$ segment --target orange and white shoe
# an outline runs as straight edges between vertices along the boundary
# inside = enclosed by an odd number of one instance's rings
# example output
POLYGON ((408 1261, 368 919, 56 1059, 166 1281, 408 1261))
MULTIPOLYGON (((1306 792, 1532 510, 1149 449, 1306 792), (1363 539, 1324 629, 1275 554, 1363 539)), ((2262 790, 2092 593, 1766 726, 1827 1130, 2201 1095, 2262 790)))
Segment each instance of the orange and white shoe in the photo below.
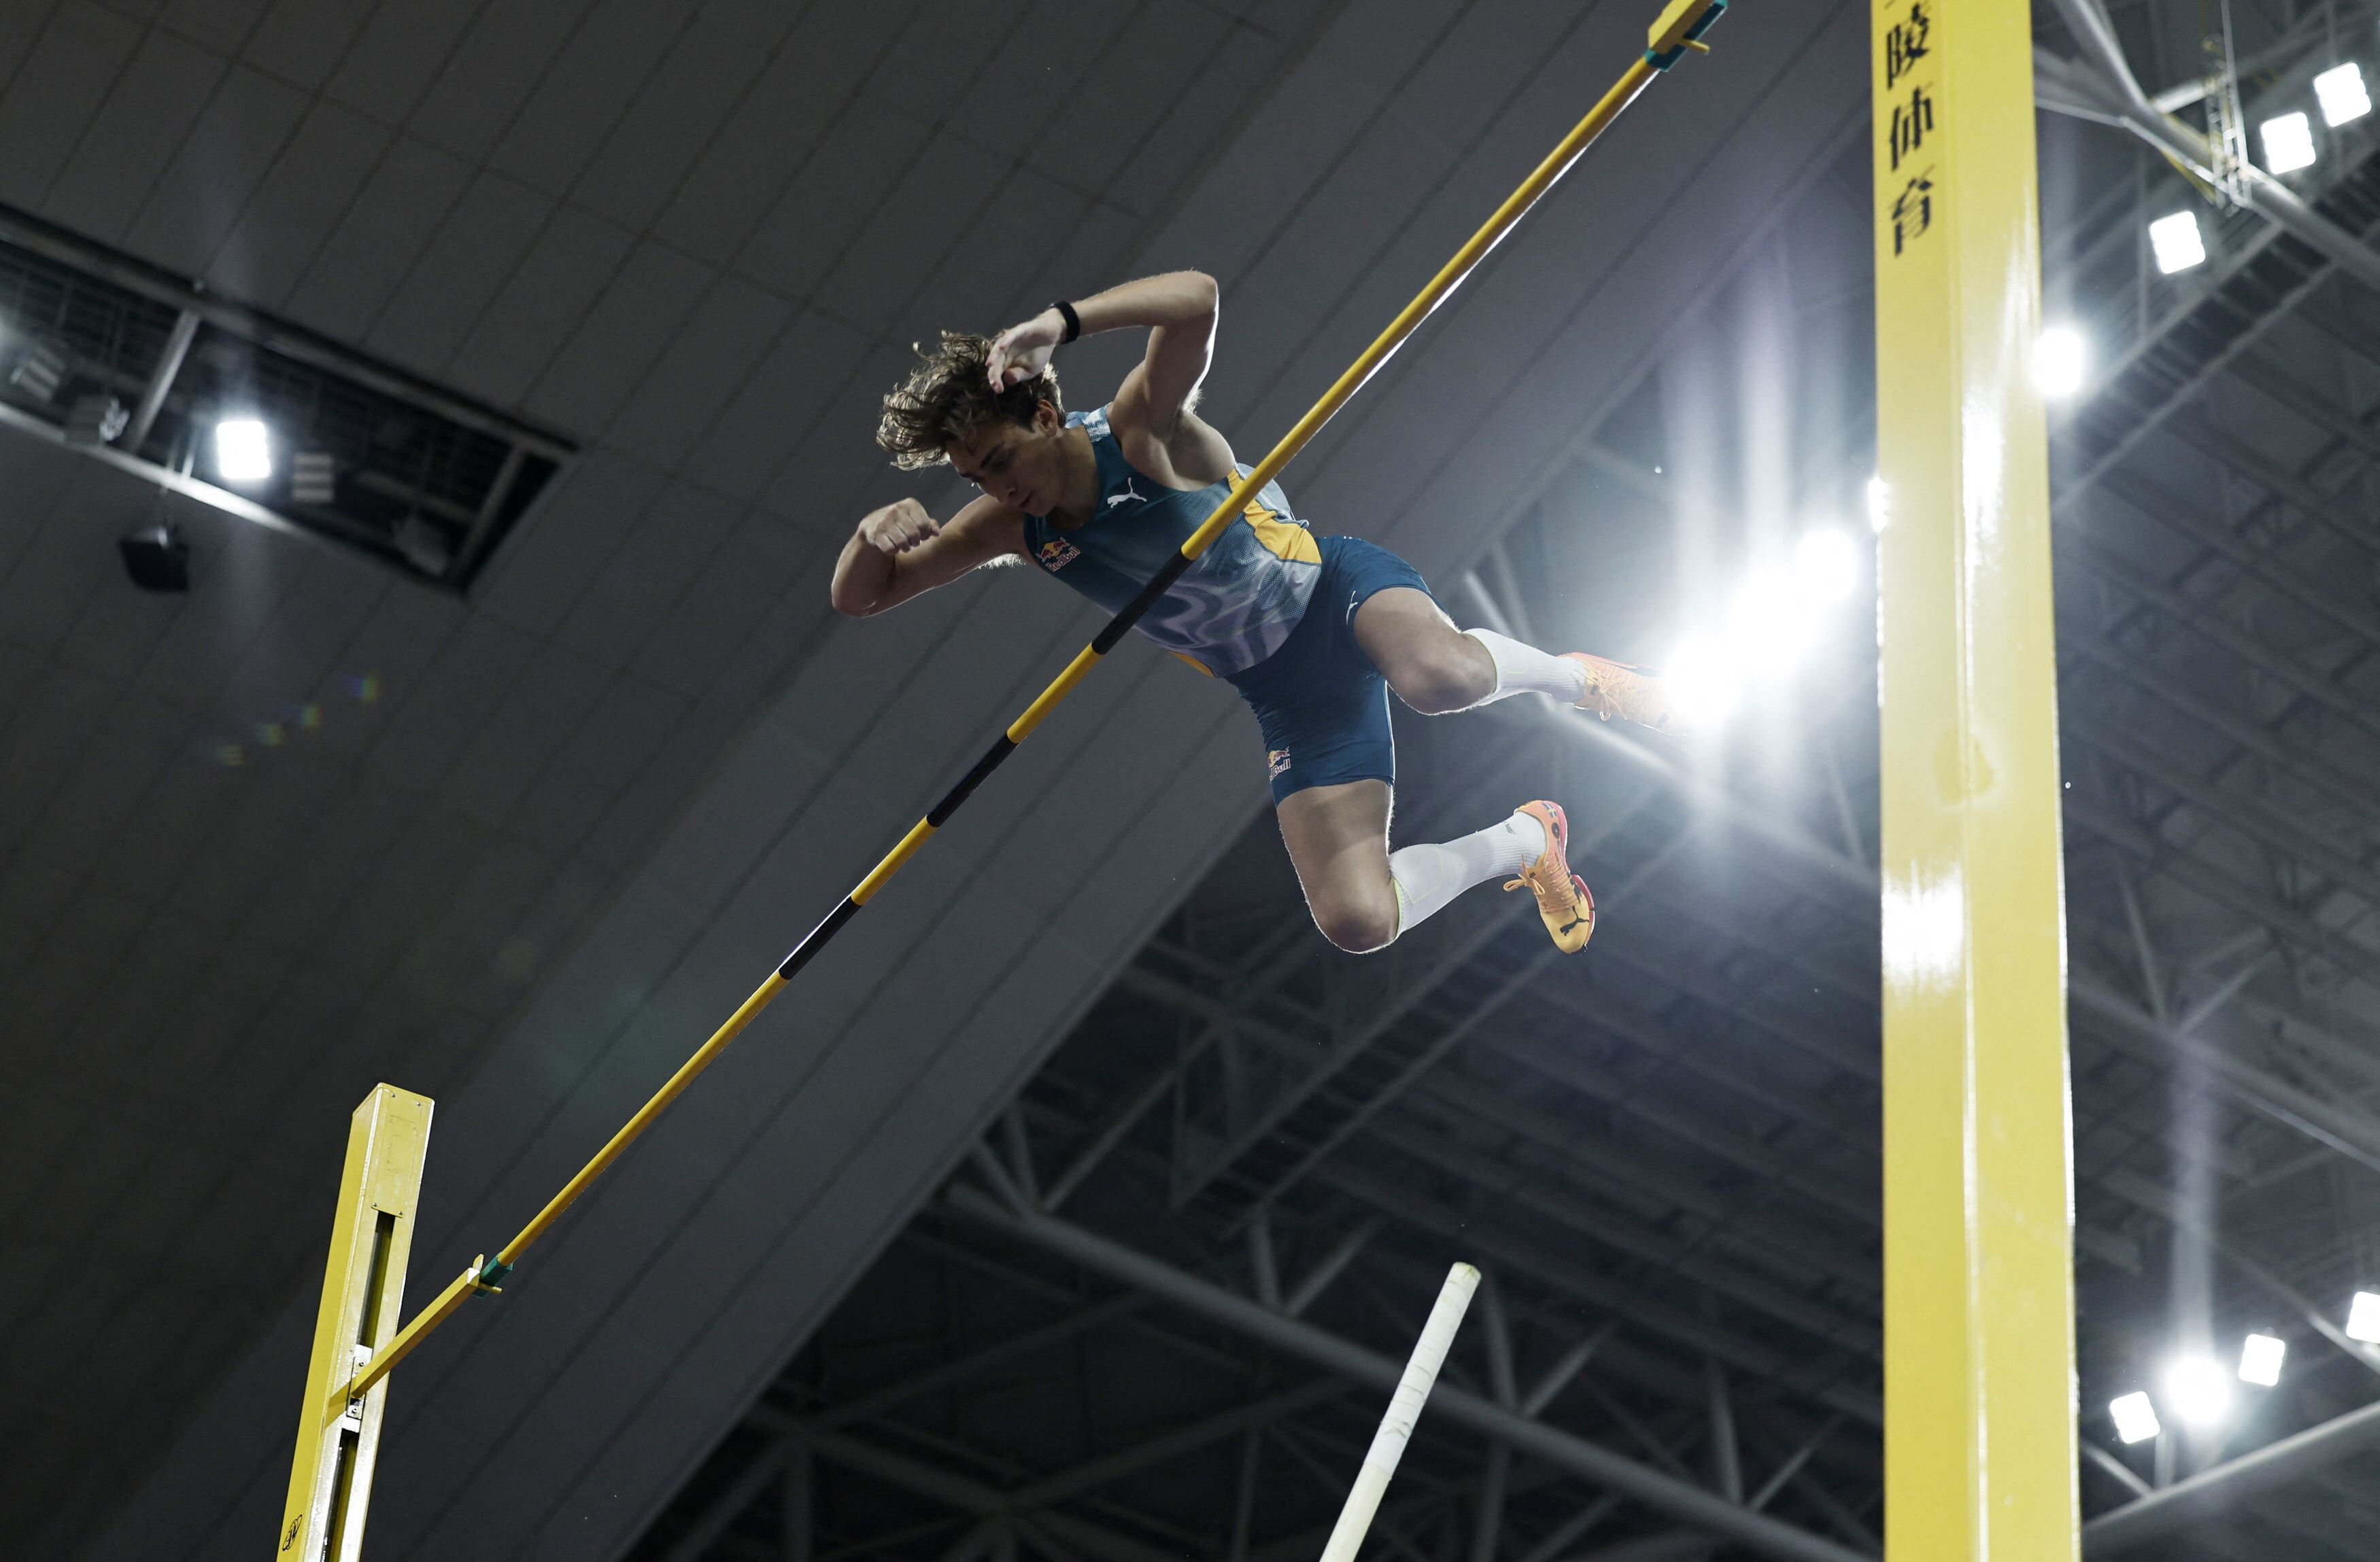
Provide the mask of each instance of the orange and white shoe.
POLYGON ((1573 652, 1562 654, 1585 671, 1585 687, 1575 705, 1608 720, 1616 716, 1665 733, 1677 733, 1687 724, 1671 701, 1666 680, 1630 666, 1587 653, 1573 652))
POLYGON ((1520 870, 1520 876, 1504 886, 1507 892, 1527 886, 1536 895, 1541 917, 1558 948, 1574 953, 1585 946, 1593 933, 1596 917, 1595 900, 1582 878, 1572 871, 1567 861, 1567 820, 1563 810, 1553 802, 1539 800, 1523 805, 1516 812, 1536 818, 1545 829, 1547 844, 1536 861, 1520 870))

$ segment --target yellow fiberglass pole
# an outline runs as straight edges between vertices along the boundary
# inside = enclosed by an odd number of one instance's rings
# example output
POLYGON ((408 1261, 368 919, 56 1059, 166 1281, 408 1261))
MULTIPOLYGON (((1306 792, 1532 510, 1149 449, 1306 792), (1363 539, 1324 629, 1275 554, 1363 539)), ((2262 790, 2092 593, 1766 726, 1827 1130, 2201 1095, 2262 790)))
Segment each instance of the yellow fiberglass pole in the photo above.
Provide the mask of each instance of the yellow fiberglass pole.
POLYGON ((2046 428, 2031 373, 2040 320, 2031 18, 2027 0, 1873 0, 1880 585, 1887 1554, 1928 1562, 2070 1562, 2078 1553, 2068 1085, 2058 769, 2046 428))
POLYGON ((1729 0, 1671 0, 1648 31, 1648 47, 1612 87, 1267 455, 1243 478, 1136 599, 1115 616, 1009 727, 975 765, 790 954, 637 1113, 494 1257, 465 1273, 350 1380, 348 1394, 362 1394, 471 1294, 495 1289, 522 1254, 759 1012, 1038 726, 1238 515, 1249 496, 1269 482, 1462 281, 1651 79, 1691 50, 1704 51, 1700 37, 1721 16, 1729 0))

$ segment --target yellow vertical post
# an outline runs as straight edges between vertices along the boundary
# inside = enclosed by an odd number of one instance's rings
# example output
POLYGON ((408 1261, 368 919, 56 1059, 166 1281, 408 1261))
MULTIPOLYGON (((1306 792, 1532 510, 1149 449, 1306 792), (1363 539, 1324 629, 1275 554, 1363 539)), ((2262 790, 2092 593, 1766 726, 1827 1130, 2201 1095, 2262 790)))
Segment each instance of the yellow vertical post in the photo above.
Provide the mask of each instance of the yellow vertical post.
POLYGON ((2027 0, 1872 0, 1879 447, 1887 1541, 1888 1555, 1918 1562, 2051 1562, 2078 1556, 2068 1087, 2059 808, 2046 428, 2031 369, 2039 327, 2039 255, 2030 15, 2027 0))
POLYGON ((384 1378, 353 1401, 345 1389, 361 1362, 395 1333, 433 1103, 426 1097, 381 1084, 354 1112, 282 1527, 276 1537, 275 1562, 356 1562, 359 1556, 373 1465, 388 1386, 384 1378))

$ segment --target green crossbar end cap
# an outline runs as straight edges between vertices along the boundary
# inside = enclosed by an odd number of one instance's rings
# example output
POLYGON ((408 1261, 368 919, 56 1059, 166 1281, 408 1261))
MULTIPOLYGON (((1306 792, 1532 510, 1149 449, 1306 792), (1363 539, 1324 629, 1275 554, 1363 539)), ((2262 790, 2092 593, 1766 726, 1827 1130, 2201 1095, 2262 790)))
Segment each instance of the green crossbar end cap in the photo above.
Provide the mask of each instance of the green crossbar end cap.
POLYGON ((474 1294, 501 1294, 501 1282, 509 1277, 516 1266, 497 1259, 491 1259, 482 1265, 476 1275, 474 1294))
MULTIPOLYGON (((1707 7, 1667 50, 1649 46, 1644 58, 1656 68, 1665 71, 1671 67, 1685 52, 1693 42, 1699 41, 1725 11, 1729 0, 1709 0, 1707 7)), ((1663 29, 1662 24, 1657 22, 1653 30, 1657 44, 1663 29)))

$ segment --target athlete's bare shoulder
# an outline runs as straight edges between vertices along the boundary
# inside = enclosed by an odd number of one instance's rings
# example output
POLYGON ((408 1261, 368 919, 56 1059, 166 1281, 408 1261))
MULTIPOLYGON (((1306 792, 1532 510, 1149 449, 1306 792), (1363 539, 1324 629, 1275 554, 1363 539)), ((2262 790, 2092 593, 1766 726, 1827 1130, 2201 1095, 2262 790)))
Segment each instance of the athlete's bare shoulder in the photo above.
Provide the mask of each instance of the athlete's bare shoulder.
POLYGON ((1225 435, 1186 408, 1176 417, 1170 437, 1160 437, 1145 421, 1131 415, 1134 410, 1121 392, 1111 408, 1110 425, 1124 455, 1135 466, 1172 487, 1190 490, 1230 478, 1235 471, 1233 451, 1225 435))

